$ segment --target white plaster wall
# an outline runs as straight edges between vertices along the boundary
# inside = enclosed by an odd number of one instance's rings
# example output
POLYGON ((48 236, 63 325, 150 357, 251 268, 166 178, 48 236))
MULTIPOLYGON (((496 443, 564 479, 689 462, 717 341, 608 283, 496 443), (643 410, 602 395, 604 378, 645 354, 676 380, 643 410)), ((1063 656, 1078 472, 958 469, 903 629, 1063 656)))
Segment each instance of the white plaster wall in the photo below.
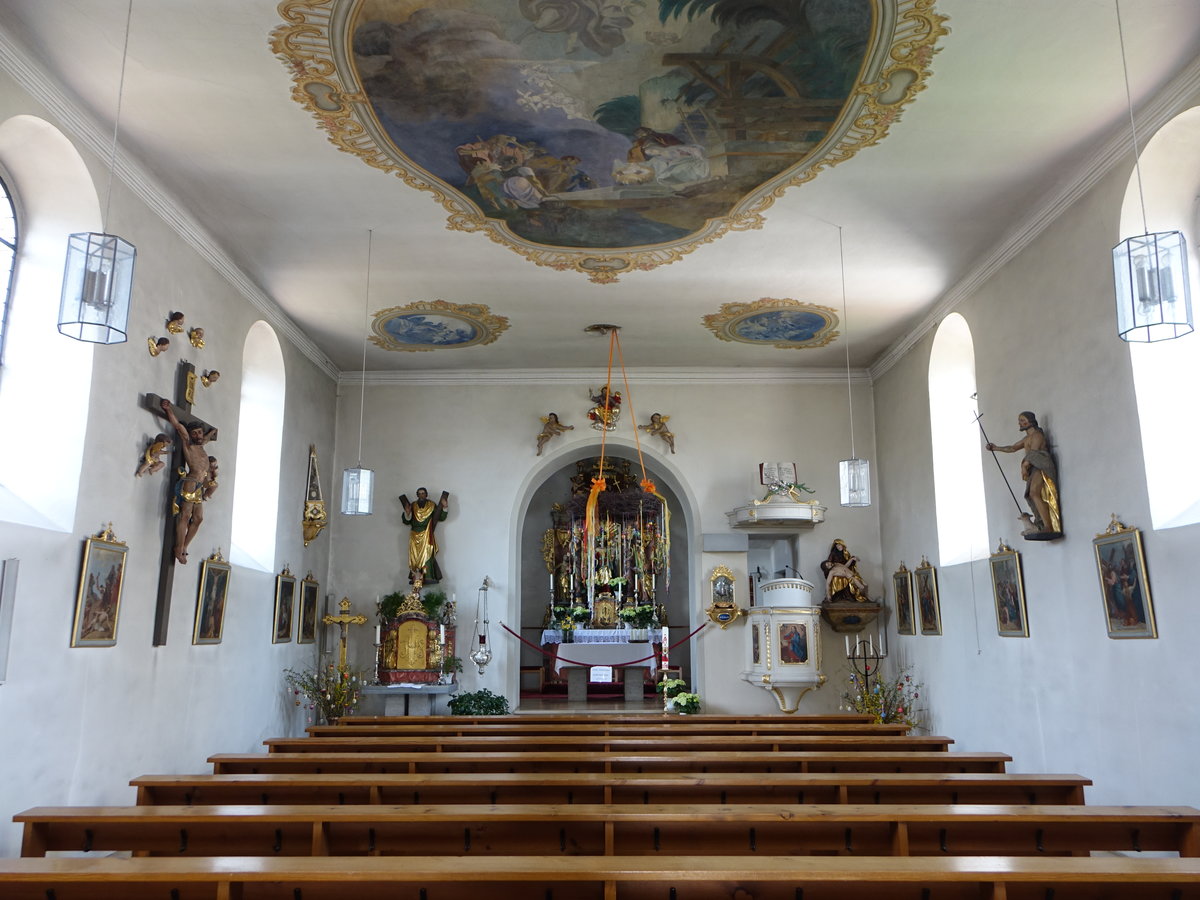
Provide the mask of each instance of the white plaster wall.
MULTIPOLYGON (((489 593, 494 660, 481 677, 471 665, 459 678, 466 690, 484 687, 517 702, 520 644, 499 625, 520 623, 521 580, 519 543, 522 512, 529 496, 548 475, 595 444, 599 437, 586 420, 588 384, 549 379, 543 384, 367 385, 362 460, 376 472, 375 516, 359 518, 338 517, 333 526, 332 584, 339 597, 347 594, 358 609, 371 614, 377 597, 407 585, 407 529, 401 524, 398 495, 425 486, 435 499, 443 489, 451 493, 449 518, 438 526, 445 591, 459 599, 459 655, 468 654, 478 587, 487 574, 497 583, 489 593), (541 458, 535 455, 535 437, 548 410, 576 428, 548 444, 541 458)), ((800 536, 800 570, 816 581, 833 537, 844 537, 863 560, 863 573, 876 591, 883 587, 876 511, 844 509, 838 505, 837 459, 850 455, 845 383, 667 384, 657 381, 631 385, 640 423, 654 410, 670 415, 678 452, 672 456, 660 440, 642 440, 643 451, 679 493, 694 538, 689 622, 694 627, 704 621, 709 573, 716 564, 729 565, 738 577, 739 602, 747 604, 745 554, 701 553, 703 535, 730 532, 725 512, 763 495, 756 472, 760 461, 796 460, 800 477, 830 509, 825 523, 800 536)), ((693 639, 694 671, 686 675, 711 712, 777 712, 769 694, 742 681, 742 621, 723 632, 712 625, 693 639)), ((351 401, 339 410, 339 469, 356 461, 359 404, 351 401)), ((870 387, 855 386, 855 436, 861 456, 874 454, 870 387)), ((806 699, 804 710, 836 708, 842 687, 833 683, 806 699)), ((634 446, 627 399, 620 427, 608 440, 627 455, 634 446)), ((354 654, 363 668, 373 665, 369 631, 362 628, 352 639, 354 654)), ((532 574, 540 591, 546 576, 540 562, 532 574)), ((342 393, 358 395, 358 386, 345 385, 342 393)), ((831 683, 845 674, 831 669, 831 683)), ((533 510, 541 523, 547 510, 533 510)))
MULTIPOLYGON (((1200 735, 1189 679, 1200 627, 1195 607, 1200 527, 1151 530, 1128 351, 1116 336, 1110 249, 1119 239, 1116 223, 1129 171, 1109 175, 959 307, 974 335, 980 408, 990 439, 1003 445, 1017 440, 1016 415, 1026 409, 1035 411, 1057 454, 1066 538, 1052 543, 1023 542, 1012 501, 990 457, 984 467, 991 547, 1002 538, 1022 553, 1031 638, 998 637, 987 561, 939 570, 943 635, 900 637, 892 641, 925 685, 932 732, 954 736, 958 750, 998 750, 1013 754, 1012 771, 1080 773, 1096 781, 1087 796, 1092 803, 1200 803, 1200 782, 1192 757, 1200 735), (1107 636, 1092 540, 1114 514, 1142 530, 1160 638, 1156 640, 1111 640, 1107 636)), ((928 335, 875 383, 884 565, 887 572, 936 552, 926 377, 932 335, 928 335)), ((1178 396, 1178 415, 1197 416, 1197 385, 1163 385, 1178 396)), ((1020 497, 1019 454, 1000 455, 1000 462, 1020 497)), ((1195 465, 1188 448, 1179 448, 1178 465, 1195 465)))
MULTIPOLYGON (((315 659, 314 645, 271 644, 274 576, 233 567, 222 644, 192 647, 191 635, 201 559, 219 546, 228 554, 240 391, 241 351, 248 328, 261 316, 157 217, 118 183, 114 185, 110 229, 138 247, 129 343, 96 349, 92 383, 76 386, 91 395, 83 485, 72 534, 0 524, 0 557, 20 559, 7 680, 0 687, 0 754, 5 771, 0 783, 0 856, 18 855, 20 835, 11 815, 34 805, 133 803, 129 778, 145 773, 202 772, 212 752, 259 750, 264 737, 296 732, 303 724, 282 683, 281 669, 315 659), (160 430, 161 421, 141 408, 140 395, 148 391, 173 398, 175 367, 181 357, 223 374, 213 389, 198 388, 196 413, 220 427, 220 440, 209 448, 221 462, 221 488, 207 506, 205 523, 192 546, 192 563, 177 567, 167 645, 151 647, 157 577, 162 540, 165 474, 139 479, 133 476, 147 438, 160 430), (115 648, 69 648, 84 538, 109 521, 130 547, 115 648), (145 337, 163 333, 164 319, 175 308, 186 312, 189 324, 205 327, 207 347, 198 351, 176 337, 166 355, 153 360, 146 351, 145 337)), ((310 570, 324 583, 329 549, 328 533, 303 549, 299 526, 310 442, 317 444, 327 484, 333 452, 334 383, 281 337, 288 381, 276 569, 288 562, 300 577, 310 570)), ((55 398, 47 396, 43 421, 2 424, 2 440, 48 440, 55 434, 55 398)), ((0 86, 0 120, 21 112, 50 118, 7 83, 0 86)), ((81 150, 98 184, 104 184, 105 164, 81 150)), ((32 472, 29 477, 53 477, 53 472, 32 472)))

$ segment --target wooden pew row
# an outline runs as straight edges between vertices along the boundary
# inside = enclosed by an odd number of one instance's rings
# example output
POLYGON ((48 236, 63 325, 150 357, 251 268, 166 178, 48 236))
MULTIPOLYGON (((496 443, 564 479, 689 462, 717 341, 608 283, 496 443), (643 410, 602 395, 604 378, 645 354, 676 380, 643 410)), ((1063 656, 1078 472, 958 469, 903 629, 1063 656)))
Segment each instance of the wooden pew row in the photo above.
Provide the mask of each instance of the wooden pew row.
POLYGON ((569 805, 528 804, 501 806, 276 806, 48 807, 30 809, 13 817, 23 828, 22 856, 41 856, 54 851, 115 851, 164 856, 492 855, 653 856, 714 854, 901 856, 956 855, 1085 855, 1099 851, 1161 851, 1192 857, 1200 856, 1200 810, 1189 807, 862 805, 829 806, 569 805))
POLYGON ((588 724, 541 722, 521 723, 505 721, 474 725, 358 724, 313 725, 305 729, 310 736, 339 737, 353 736, 376 737, 407 736, 415 735, 435 737, 480 737, 498 735, 528 735, 532 736, 575 735, 594 737, 617 736, 692 735, 708 734, 721 736, 762 735, 908 735, 910 728, 903 724, 885 724, 854 722, 842 723, 815 723, 727 724, 698 721, 693 722, 690 717, 676 717, 665 719, 660 717, 644 723, 588 724))
POLYGON ((782 751, 768 755, 757 752, 685 751, 654 751, 643 753, 584 753, 565 751, 501 752, 485 753, 373 753, 343 752, 215 754, 208 759, 215 774, 284 772, 393 772, 398 773, 443 772, 564 772, 631 773, 656 772, 986 772, 1003 773, 1011 757, 1006 754, 987 752, 882 751, 873 753, 862 751, 782 751))
POLYGON ((26 858, 0 860, 0 895, 9 900, 94 900, 98 898, 206 900, 367 900, 531 900, 728 900, 732 897, 766 900, 906 900, 927 896, 935 900, 1026 900, 1135 897, 1139 900, 1195 900, 1200 897, 1200 859, 1165 859, 989 857, 674 857, 667 859, 622 856, 590 858, 583 867, 578 857, 378 857, 209 857, 189 859, 60 859, 26 858))
POLYGON ((632 804, 677 803, 709 804, 902 803, 941 804, 976 803, 1046 805, 1082 805, 1089 780, 1077 775, 1023 775, 980 773, 777 773, 766 777, 758 773, 653 773, 634 775, 583 773, 491 773, 482 778, 474 773, 391 774, 387 773, 328 773, 320 774, 148 775, 133 779, 138 805, 327 804, 632 804))
POLYGON ((777 736, 759 735, 725 736, 676 734, 666 734, 661 736, 617 737, 498 735, 494 736, 436 737, 409 736, 375 737, 344 736, 338 737, 271 738, 263 742, 270 752, 309 752, 337 750, 363 752, 389 752, 422 751, 437 753, 453 751, 482 753, 503 750, 569 750, 595 752, 664 750, 675 749, 681 750, 756 751, 764 753, 811 750, 857 750, 871 752, 886 750, 947 751, 952 740, 943 736, 922 737, 887 735, 874 736, 820 735, 777 736))
MULTIPOLYGON (((608 724, 640 724, 661 719, 659 710, 649 710, 641 713, 561 713, 557 712, 515 713, 503 716, 475 716, 435 715, 418 717, 380 715, 374 716, 352 715, 338 719, 338 725, 400 724, 413 724, 415 717, 418 724, 463 726, 502 723, 550 721, 565 724, 603 725, 608 724)), ((805 723, 810 724, 828 723, 833 724, 856 722, 873 723, 874 719, 870 714, 848 713, 778 715, 753 715, 747 716, 705 713, 684 718, 676 716, 671 717, 672 722, 696 721, 721 724, 746 724, 757 725, 805 723)))

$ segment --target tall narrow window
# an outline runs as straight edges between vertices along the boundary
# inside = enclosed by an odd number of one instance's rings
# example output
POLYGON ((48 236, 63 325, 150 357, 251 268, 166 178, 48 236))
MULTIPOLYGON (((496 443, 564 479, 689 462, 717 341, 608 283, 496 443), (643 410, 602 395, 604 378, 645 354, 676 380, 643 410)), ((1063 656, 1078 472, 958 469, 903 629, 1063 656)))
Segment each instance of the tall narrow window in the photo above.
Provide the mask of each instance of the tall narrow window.
MULTIPOLYGON (((1200 333, 1194 332, 1181 338, 1148 344, 1129 344, 1141 435, 1142 450, 1151 520, 1156 530, 1200 522, 1200 469, 1185 450, 1200 442, 1200 406, 1196 389, 1200 381, 1200 333)), ((1168 122, 1149 140, 1139 158, 1149 231, 1183 231, 1188 247, 1188 264, 1193 297, 1200 296, 1200 258, 1197 253, 1200 231, 1195 198, 1200 190, 1200 107, 1194 107, 1168 122)), ((1120 234, 1142 233, 1143 221, 1135 172, 1127 188, 1121 212, 1120 234)))
POLYGON ((66 234, 100 230, 100 211, 96 191, 86 166, 70 141, 51 124, 35 116, 17 115, 0 123, 0 166, 9 177, 8 185, 20 202, 20 238, 13 270, 5 267, 1 286, 13 285, 5 314, 3 364, 0 368, 0 427, 6 439, 0 441, 0 520, 63 532, 74 530, 90 404, 93 347, 57 333, 58 296, 61 288, 66 234))
POLYGON ((943 319, 935 336, 930 359, 928 380, 936 510, 940 564, 949 565, 987 557, 989 548, 982 469, 982 449, 976 417, 976 386, 973 342, 969 327, 961 315, 954 313, 943 319))
POLYGON ((18 227, 14 203, 6 183, 0 178, 0 365, 3 365, 5 338, 12 288, 12 279, 17 252, 18 227))
POLYGON ((244 343, 242 380, 233 499, 231 562, 263 571, 274 571, 285 394, 285 372, 280 344, 272 328, 266 322, 258 321, 251 327, 244 343))

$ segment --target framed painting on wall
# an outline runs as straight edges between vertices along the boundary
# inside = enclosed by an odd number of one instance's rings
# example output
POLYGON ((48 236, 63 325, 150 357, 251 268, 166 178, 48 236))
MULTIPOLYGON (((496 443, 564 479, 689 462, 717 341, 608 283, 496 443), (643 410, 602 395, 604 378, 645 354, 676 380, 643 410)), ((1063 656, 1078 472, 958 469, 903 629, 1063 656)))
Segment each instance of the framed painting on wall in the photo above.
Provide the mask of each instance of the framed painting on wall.
POLYGON ((924 557, 921 564, 914 570, 915 587, 920 616, 921 635, 942 635, 942 628, 936 570, 924 557))
POLYGON ((1114 514, 1108 528, 1093 539, 1109 638, 1157 638, 1157 632, 1140 530, 1126 526, 1114 514))
POLYGON ((77 596, 71 642, 71 647, 104 647, 115 646, 125 564, 128 546, 116 538, 110 524, 97 535, 86 539, 77 596))
POLYGON ((301 582, 297 643, 314 643, 316 639, 317 603, 319 589, 318 584, 310 571, 301 582))
POLYGON ((1020 554, 1001 541, 995 553, 989 557, 998 632, 999 636, 1029 637, 1029 631, 1021 565, 1020 554))
POLYGON ((788 622, 779 624, 779 658, 781 664, 790 664, 799 665, 807 663, 809 657, 807 628, 806 624, 795 622, 788 622))
POLYGON ((194 625, 193 644, 214 644, 221 643, 227 599, 230 574, 230 566, 218 551, 202 562, 194 625))
POLYGON ((284 569, 276 578, 272 643, 291 642, 296 580, 286 565, 284 569))
POLYGON ((893 579, 898 633, 902 635, 912 635, 916 634, 912 590, 912 574, 902 561, 899 568, 893 575, 893 579))

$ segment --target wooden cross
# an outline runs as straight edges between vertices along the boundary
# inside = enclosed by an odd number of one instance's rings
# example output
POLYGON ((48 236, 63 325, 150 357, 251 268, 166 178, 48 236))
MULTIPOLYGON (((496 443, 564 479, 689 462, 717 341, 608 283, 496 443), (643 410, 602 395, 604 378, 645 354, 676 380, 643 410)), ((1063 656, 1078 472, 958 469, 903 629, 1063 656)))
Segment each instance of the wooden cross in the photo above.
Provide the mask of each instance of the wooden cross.
POLYGON ((339 625, 340 630, 339 643, 339 668, 344 669, 347 662, 347 648, 348 626, 352 624, 357 625, 364 625, 367 620, 365 615, 359 614, 351 615, 349 611, 352 603, 345 596, 339 603, 340 615, 325 614, 321 622, 326 625, 335 624, 339 625))
MULTIPOLYGON (((176 559, 174 554, 175 536, 175 522, 172 510, 177 472, 185 463, 181 441, 173 428, 168 428, 174 442, 170 475, 167 479, 165 506, 166 517, 158 583, 153 634, 153 646, 166 645, 176 559)), ((177 370, 176 391, 177 401, 170 406, 180 422, 197 422, 207 431, 213 427, 196 418, 191 411, 197 378, 194 365, 182 360, 177 370)), ((160 418, 166 418, 162 405, 163 398, 153 393, 148 393, 143 396, 143 406, 160 418)))

